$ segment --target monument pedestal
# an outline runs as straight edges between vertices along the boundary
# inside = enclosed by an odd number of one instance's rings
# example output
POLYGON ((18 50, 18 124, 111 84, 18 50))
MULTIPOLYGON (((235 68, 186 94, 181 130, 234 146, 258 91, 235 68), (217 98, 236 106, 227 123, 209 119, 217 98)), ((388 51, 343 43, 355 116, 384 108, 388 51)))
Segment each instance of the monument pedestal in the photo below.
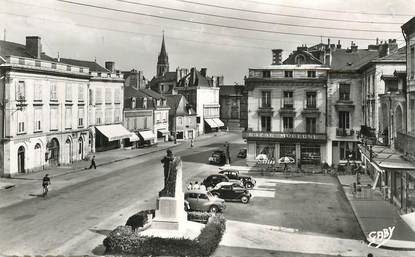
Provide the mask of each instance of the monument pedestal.
POLYGON ((199 234, 204 225, 200 223, 187 221, 187 214, 184 208, 184 195, 182 187, 182 172, 181 161, 177 161, 174 167, 176 170, 175 193, 174 197, 159 197, 157 200, 155 217, 151 222, 150 228, 140 233, 140 235, 159 237, 180 238, 182 237, 192 239, 196 238, 199 234))

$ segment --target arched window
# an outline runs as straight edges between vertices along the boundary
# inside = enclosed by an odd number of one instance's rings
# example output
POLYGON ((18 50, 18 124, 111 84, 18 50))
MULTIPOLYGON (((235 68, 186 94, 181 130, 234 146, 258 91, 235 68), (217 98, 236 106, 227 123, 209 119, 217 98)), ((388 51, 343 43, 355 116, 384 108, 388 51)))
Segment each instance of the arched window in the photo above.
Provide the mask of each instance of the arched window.
POLYGON ((296 58, 296 64, 299 65, 306 63, 305 62, 305 57, 302 55, 298 55, 296 58))

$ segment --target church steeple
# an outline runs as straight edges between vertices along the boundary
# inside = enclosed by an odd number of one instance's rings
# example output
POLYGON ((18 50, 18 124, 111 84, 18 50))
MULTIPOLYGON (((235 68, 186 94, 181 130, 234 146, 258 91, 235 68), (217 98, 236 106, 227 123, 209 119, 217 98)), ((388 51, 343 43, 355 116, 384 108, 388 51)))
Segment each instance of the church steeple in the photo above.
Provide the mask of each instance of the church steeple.
POLYGON ((157 68, 157 77, 163 76, 165 73, 169 71, 169 66, 168 57, 165 45, 164 32, 163 30, 163 35, 161 49, 158 57, 157 68))

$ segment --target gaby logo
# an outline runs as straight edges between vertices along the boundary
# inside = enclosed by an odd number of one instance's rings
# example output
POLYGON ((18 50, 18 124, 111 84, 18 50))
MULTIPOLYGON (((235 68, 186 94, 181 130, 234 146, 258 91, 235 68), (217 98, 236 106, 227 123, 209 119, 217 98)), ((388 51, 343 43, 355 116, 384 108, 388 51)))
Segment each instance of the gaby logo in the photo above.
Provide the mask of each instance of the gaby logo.
POLYGON ((369 233, 368 238, 369 243, 368 246, 376 245, 375 248, 378 248, 383 245, 390 240, 393 234, 393 232, 395 228, 395 226, 391 227, 385 228, 383 230, 377 231, 373 231, 369 233))

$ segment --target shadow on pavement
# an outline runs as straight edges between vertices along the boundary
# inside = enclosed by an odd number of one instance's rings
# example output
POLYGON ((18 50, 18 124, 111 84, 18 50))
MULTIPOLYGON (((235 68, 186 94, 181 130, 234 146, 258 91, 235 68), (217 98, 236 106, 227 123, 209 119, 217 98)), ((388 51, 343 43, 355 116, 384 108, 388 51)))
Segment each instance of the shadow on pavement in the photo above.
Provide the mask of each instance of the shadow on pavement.
POLYGON ((108 236, 112 230, 105 230, 93 229, 89 229, 90 231, 95 233, 103 235, 108 236))
POLYGON ((106 249, 104 245, 101 244, 99 245, 92 250, 92 253, 96 256, 101 256, 105 255, 105 253, 106 249))

